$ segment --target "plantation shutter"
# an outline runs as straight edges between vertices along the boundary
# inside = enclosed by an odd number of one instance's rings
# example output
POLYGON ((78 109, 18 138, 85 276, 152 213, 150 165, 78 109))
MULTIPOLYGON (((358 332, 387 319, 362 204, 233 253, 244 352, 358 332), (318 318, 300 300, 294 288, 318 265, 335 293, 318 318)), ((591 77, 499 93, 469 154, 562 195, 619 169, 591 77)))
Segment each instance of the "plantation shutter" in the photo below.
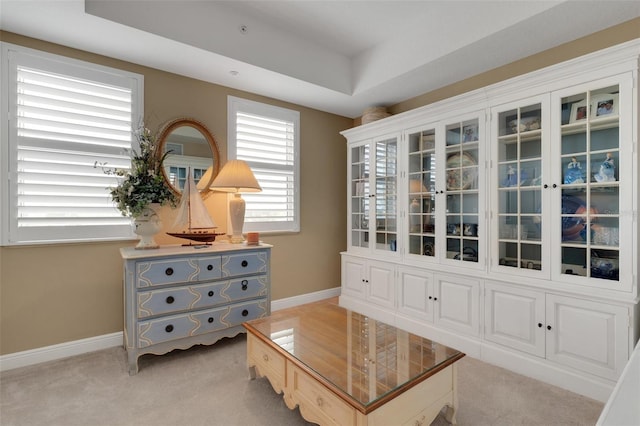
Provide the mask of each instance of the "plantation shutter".
POLYGON ((299 231, 298 207, 299 203, 298 189, 298 133, 299 113, 293 111, 262 104, 258 104, 241 100, 235 112, 235 159, 246 160, 263 190, 258 193, 247 193, 242 195, 246 203, 244 231, 299 231))
POLYGON ((118 183, 117 178, 106 173, 100 165, 110 168, 129 168, 134 119, 139 113, 134 105, 139 95, 140 77, 76 61, 72 63, 18 52, 10 52, 10 72, 15 72, 15 91, 10 91, 13 98, 9 108, 11 120, 10 151, 12 159, 10 166, 12 211, 9 241, 13 243, 117 239, 133 237, 131 221, 115 208, 108 189, 118 183))

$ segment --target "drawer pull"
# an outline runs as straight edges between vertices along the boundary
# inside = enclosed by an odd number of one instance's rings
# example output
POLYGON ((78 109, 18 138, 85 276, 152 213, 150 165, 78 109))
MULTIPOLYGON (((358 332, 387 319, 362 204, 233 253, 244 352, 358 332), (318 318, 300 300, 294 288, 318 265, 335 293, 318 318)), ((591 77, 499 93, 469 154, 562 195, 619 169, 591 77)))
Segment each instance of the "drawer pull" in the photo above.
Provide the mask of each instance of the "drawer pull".
POLYGON ((243 291, 247 290, 248 286, 248 281, 246 280, 242 280, 241 284, 243 285, 241 287, 243 291))
POLYGON ((168 304, 172 304, 175 300, 173 296, 168 296, 166 299, 166 303, 168 304))
POLYGON ((323 397, 318 396, 316 400, 318 406, 321 407, 323 406, 324 402, 322 398, 323 397))
POLYGON ((207 264, 207 270, 209 271, 213 270, 213 265, 209 264, 208 266, 207 264))
POLYGON ((214 322, 214 318, 213 317, 209 317, 208 320, 209 323, 213 323, 214 322))
POLYGON ((165 272, 166 275, 169 276, 173 275, 174 271, 173 268, 170 267, 166 269, 165 272))
POLYGON ((249 311, 246 309, 245 308, 242 312, 242 316, 245 317, 249 314, 249 311))
POLYGON ((214 296, 214 291, 209 291, 208 294, 209 298, 210 297, 214 296))
POLYGON ((267 354, 263 354, 263 360, 266 362, 270 361, 269 360, 269 358, 267 354))
POLYGON ((247 260, 243 260, 241 263, 242 268, 243 267, 247 267, 248 266, 248 262, 247 260))
POLYGON ((170 324, 165 327, 165 331, 168 333, 171 333, 172 332, 174 328, 173 325, 170 324))

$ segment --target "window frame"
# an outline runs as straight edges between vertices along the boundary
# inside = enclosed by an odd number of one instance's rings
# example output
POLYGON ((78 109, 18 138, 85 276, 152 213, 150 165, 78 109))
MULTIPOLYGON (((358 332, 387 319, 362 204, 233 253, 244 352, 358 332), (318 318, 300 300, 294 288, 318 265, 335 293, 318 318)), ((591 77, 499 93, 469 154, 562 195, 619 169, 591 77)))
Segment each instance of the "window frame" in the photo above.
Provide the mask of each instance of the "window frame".
MULTIPOLYGON (((43 227, 42 238, 32 239, 21 238, 18 233, 17 202, 17 173, 16 169, 17 153, 16 99, 11 98, 15 92, 17 83, 17 67, 25 61, 42 64, 42 70, 104 83, 110 83, 126 81, 131 91, 131 124, 142 123, 144 104, 144 76, 139 74, 22 46, 0 41, 0 91, 2 95, 0 105, 0 118, 4 124, 0 136, 0 246, 41 245, 50 244, 106 241, 129 240, 137 238, 131 226, 127 227, 122 224, 112 226, 106 225, 98 225, 87 227, 68 225, 73 228, 73 237, 65 238, 60 237, 61 232, 53 227, 43 227), (118 231, 116 235, 109 235, 109 231, 94 233, 98 228, 105 226, 114 231, 118 231)), ((130 148, 136 149, 137 142, 134 137, 132 128, 130 148)), ((105 186, 105 194, 110 190, 105 186)))
MULTIPOLYGON (((236 118, 239 111, 270 118, 292 121, 294 125, 294 158, 293 173, 294 177, 293 192, 293 221, 289 222, 281 221, 249 222, 245 220, 243 232, 257 232, 269 234, 299 233, 301 228, 300 196, 300 111, 298 111, 233 96, 228 96, 227 109, 228 116, 227 139, 227 154, 228 160, 237 159, 237 135, 236 118), (286 227, 282 225, 289 223, 286 227)), ((231 229, 230 217, 227 218, 228 229, 231 229)), ((254 197, 263 193, 250 193, 254 197)), ((254 167, 251 161, 247 161, 250 167, 254 167)), ((265 168, 263 163, 260 167, 265 168)))

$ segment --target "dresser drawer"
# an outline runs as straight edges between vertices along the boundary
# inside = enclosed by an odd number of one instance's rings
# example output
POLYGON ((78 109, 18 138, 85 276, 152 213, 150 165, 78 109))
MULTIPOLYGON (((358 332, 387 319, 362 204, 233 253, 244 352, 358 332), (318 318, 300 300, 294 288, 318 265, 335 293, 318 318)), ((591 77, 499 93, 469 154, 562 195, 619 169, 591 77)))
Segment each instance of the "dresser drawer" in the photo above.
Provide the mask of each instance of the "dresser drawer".
POLYGON ((200 281, 207 281, 222 278, 221 267, 221 256, 207 256, 205 257, 198 257, 199 272, 198 279, 200 281))
POLYGON ((145 318, 157 315, 209 307, 225 303, 229 300, 228 296, 223 294, 223 290, 229 286, 228 280, 223 282, 153 290, 138 293, 138 318, 145 318))
POLYGON ((199 268, 197 260, 193 258, 180 258, 169 260, 155 260, 136 263, 137 281, 137 287, 142 288, 177 283, 195 281, 197 280, 199 268))
POLYGON ((267 253, 263 251, 255 251, 257 252, 233 254, 222 256, 221 263, 222 277, 230 277, 242 275, 261 273, 266 273, 268 268, 267 253))
POLYGON ((229 306, 229 312, 220 320, 229 327, 240 325, 244 322, 263 317, 267 315, 267 300, 255 300, 253 301, 241 303, 229 306))
POLYGON ((250 277, 234 279, 230 280, 228 285, 223 291, 223 296, 230 301, 238 301, 267 295, 267 276, 257 276, 255 277, 250 277))
POLYGON ((154 319, 146 321, 142 321, 138 323, 138 347, 141 348, 164 342, 191 336, 199 325, 197 321, 188 314, 182 314, 154 319))

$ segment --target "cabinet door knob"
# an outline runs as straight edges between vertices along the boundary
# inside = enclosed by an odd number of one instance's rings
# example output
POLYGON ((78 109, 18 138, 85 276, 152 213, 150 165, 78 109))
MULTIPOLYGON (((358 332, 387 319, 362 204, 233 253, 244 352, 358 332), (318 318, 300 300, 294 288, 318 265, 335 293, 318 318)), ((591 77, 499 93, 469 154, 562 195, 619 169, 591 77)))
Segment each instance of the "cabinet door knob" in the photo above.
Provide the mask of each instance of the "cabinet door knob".
POLYGON ((174 271, 173 268, 170 267, 166 269, 165 272, 166 275, 169 276, 173 275, 174 271))
POLYGON ((213 270, 213 265, 209 264, 208 266, 207 264, 207 270, 209 271, 213 270))
POLYGON ((173 296, 168 296, 166 299, 166 303, 168 304, 172 304, 175 300, 173 296))
POLYGON ((543 324, 542 323, 538 323, 538 327, 541 328, 543 327, 543 324))
POLYGON ((552 328, 549 324, 547 327, 547 330, 551 330, 552 328))
POLYGON ((245 291, 247 290, 248 286, 248 281, 246 280, 242 280, 241 285, 242 290, 245 291))
POLYGON ((209 317, 208 320, 209 323, 213 323, 214 322, 214 318, 213 317, 209 317))
POLYGON ((248 316, 249 312, 248 310, 244 309, 242 312, 242 316, 244 317, 248 316))
POLYGON ((557 184, 553 184, 552 187, 553 188, 557 188, 557 184))
POLYGON ((431 296, 429 296, 428 299, 431 300, 434 298, 431 296))
POLYGON ((437 297, 434 297, 433 300, 436 301, 438 300, 437 297))
POLYGON ((209 297, 215 296, 213 295, 215 294, 214 291, 209 291, 208 294, 209 297))
POLYGON ((243 267, 247 267, 248 266, 248 262, 247 260, 243 260, 241 263, 242 268, 243 267))
POLYGON ((173 331, 174 327, 174 326, 170 324, 165 327, 165 331, 168 333, 171 333, 173 331))
POLYGON ((545 189, 549 187, 549 185, 548 184, 544 184, 543 186, 545 189))

